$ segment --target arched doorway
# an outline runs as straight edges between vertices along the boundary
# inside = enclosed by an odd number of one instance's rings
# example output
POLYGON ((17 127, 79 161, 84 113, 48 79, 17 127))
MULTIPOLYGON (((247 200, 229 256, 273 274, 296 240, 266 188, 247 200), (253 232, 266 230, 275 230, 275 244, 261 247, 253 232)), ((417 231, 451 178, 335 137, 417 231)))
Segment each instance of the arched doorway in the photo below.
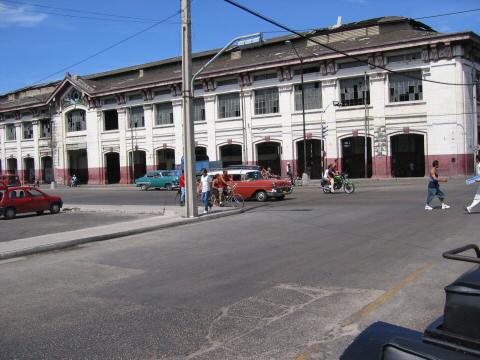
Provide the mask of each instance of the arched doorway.
POLYGON ((281 175, 281 144, 274 142, 264 142, 256 145, 257 153, 257 164, 262 167, 267 168, 271 168, 271 172, 276 175, 281 175))
MULTIPOLYGON (((342 152, 342 171, 353 178, 365 178, 365 138, 362 136, 357 136, 355 137, 349 137, 341 140, 342 152)), ((367 137, 367 176, 372 177, 372 157, 371 138, 367 137)))
POLYGON ((141 150, 136 150, 134 151, 129 153, 129 177, 134 180, 145 175, 146 173, 146 152, 141 150))
POLYGON ((27 183, 31 184, 35 182, 35 163, 33 158, 32 157, 28 157, 23 159, 24 166, 23 169, 23 180, 26 184, 27 183))
POLYGON ((80 150, 71 150, 67 151, 68 163, 68 175, 71 176, 75 175, 80 183, 87 184, 89 179, 87 149, 82 149, 80 150))
POLYGON ((106 170, 105 178, 107 183, 110 184, 119 183, 120 181, 120 157, 119 153, 114 152, 110 152, 105 154, 105 172, 106 170))
POLYGON ((161 149, 157 150, 156 154, 157 160, 157 169, 160 170, 171 170, 175 169, 175 150, 167 148, 163 148, 165 149, 161 149))
POLYGON ((17 174, 18 167, 17 163, 17 159, 15 158, 8 158, 7 161, 7 169, 6 169, 8 174, 17 174))
POLYGON ((50 156, 46 156, 41 158, 41 175, 42 179, 41 179, 43 183, 51 183, 53 180, 53 164, 52 157, 50 156))
MULTIPOLYGON (((307 172, 310 176, 311 179, 322 179, 322 160, 321 147, 322 143, 321 140, 314 139, 306 140, 306 148, 307 168, 307 172)), ((301 176, 304 172, 304 140, 297 141, 297 163, 298 175, 301 176)))
POLYGON ((425 160, 424 139, 424 135, 416 134, 401 134, 397 135, 391 136, 391 163, 392 175, 395 177, 421 177, 425 176, 425 160))
POLYGON ((242 163, 242 147, 241 145, 233 144, 227 144, 229 145, 224 145, 220 147, 220 160, 221 160, 224 167, 227 167, 231 165, 241 165, 242 163))
POLYGON ((195 153, 196 161, 209 161, 209 158, 207 154, 207 149, 206 147, 198 146, 196 147, 195 148, 195 153))

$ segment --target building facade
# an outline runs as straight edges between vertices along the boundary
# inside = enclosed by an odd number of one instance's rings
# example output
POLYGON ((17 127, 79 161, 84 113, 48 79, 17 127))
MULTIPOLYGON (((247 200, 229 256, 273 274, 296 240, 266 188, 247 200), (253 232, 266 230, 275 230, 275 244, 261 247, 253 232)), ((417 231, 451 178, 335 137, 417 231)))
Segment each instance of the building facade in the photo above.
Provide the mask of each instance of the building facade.
MULTIPOLYGON (((478 89, 476 85, 480 72, 480 38, 472 32, 440 33, 417 21, 399 17, 385 17, 309 32, 306 39, 291 36, 272 39, 249 48, 235 48, 222 56, 200 76, 195 86, 194 113, 197 160, 221 160, 225 164, 257 164, 271 168, 274 173, 285 175, 287 162, 291 163, 295 174, 304 172, 302 98, 300 61, 285 40, 291 40, 303 60, 307 169, 312 178, 321 178, 322 166, 338 159, 341 169, 354 177, 372 176, 377 178, 413 176, 425 176, 432 159, 439 159, 443 173, 450 175, 469 174, 473 169, 473 158, 478 142, 478 89)), ((128 183, 152 169, 171 169, 180 167, 183 154, 183 136, 180 57, 152 63, 86 76, 65 75, 64 80, 22 89, 0 96, 0 172, 18 174, 24 182, 40 181, 66 183, 74 173, 85 184, 128 183)), ((193 65, 196 70, 217 52, 212 50, 194 55, 193 65)))

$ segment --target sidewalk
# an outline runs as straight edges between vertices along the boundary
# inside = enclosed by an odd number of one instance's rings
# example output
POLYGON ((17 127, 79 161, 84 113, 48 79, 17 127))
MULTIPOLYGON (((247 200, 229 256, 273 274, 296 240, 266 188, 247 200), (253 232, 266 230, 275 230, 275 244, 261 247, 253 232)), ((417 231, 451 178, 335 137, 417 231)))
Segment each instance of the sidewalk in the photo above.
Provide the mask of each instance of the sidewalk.
MULTIPOLYGON (((77 230, 15 240, 0 243, 0 260, 2 260, 66 248, 90 242, 99 241, 133 235, 197 222, 210 220, 222 217, 243 213, 247 208, 236 209, 224 208, 216 208, 213 212, 194 218, 182 218, 180 214, 181 207, 170 207, 153 207, 151 214, 157 214, 162 213, 162 215, 148 218, 77 230)), ((80 205, 76 208, 82 211, 99 211, 112 212, 112 208, 118 209, 118 206, 90 205, 80 205)), ((138 211, 140 207, 136 206, 122 206, 119 211, 138 211)), ((69 208, 74 209, 70 204, 69 208)))

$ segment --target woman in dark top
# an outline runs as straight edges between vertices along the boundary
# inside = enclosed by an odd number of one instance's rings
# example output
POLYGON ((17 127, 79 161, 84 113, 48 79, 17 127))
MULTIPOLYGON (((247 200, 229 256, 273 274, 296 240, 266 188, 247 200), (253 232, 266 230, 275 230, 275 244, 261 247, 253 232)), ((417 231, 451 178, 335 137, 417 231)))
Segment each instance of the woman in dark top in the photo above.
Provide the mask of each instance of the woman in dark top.
POLYGON ((447 209, 451 207, 444 202, 445 195, 440 189, 439 183, 442 182, 446 183, 448 181, 446 178, 442 178, 438 176, 438 172, 439 164, 438 160, 433 160, 432 167, 430 171, 428 187, 428 193, 425 208, 425 210, 433 210, 433 207, 430 206, 430 202, 436 197, 438 197, 442 205, 441 209, 447 209))

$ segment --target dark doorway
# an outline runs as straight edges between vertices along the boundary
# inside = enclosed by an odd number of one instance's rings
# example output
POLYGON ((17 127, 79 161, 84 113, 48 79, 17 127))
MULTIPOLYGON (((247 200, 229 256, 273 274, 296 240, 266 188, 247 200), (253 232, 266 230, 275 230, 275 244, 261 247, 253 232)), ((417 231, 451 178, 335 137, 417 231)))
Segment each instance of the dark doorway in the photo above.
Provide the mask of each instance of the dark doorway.
POLYGON ((207 154, 207 148, 205 147, 195 147, 195 153, 196 161, 209 161, 209 158, 207 154))
POLYGON ((273 142, 265 142, 256 145, 257 153, 257 164, 264 168, 271 168, 271 173, 277 175, 281 175, 281 147, 279 143, 273 142))
POLYGON ((140 177, 143 177, 146 173, 146 151, 137 150, 136 151, 130 152, 129 155, 129 169, 130 179, 134 180, 140 177), (133 155, 133 160, 132 157, 132 153, 133 155))
POLYGON ((119 183, 120 181, 120 156, 119 154, 114 152, 110 152, 105 154, 105 161, 106 167, 105 165, 106 175, 106 180, 108 184, 112 184, 119 183))
POLYGON ((15 158, 8 158, 7 161, 7 169, 6 169, 8 174, 17 174, 18 167, 17 163, 17 159, 15 158))
POLYGON ((231 165, 241 165, 242 163, 242 145, 230 144, 229 145, 225 145, 220 147, 220 159, 222 162, 224 167, 227 167, 231 165))
POLYGON ((43 183, 51 183, 53 180, 53 164, 52 157, 48 156, 44 157, 42 157, 41 162, 41 173, 42 179, 41 179, 43 183))
MULTIPOLYGON (((342 171, 353 178, 365 178, 365 138, 361 136, 356 137, 352 137, 346 138, 341 140, 342 148, 342 171)), ((372 159, 371 138, 369 137, 367 141, 367 176, 372 177, 372 159)))
POLYGON ((26 158, 24 158, 24 166, 23 175, 24 177, 23 182, 31 184, 35 182, 35 166, 34 159, 30 157, 26 158))
MULTIPOLYGON (((311 179, 322 179, 322 167, 321 144, 321 140, 311 139, 306 141, 307 172, 311 179)), ((299 177, 304 173, 304 144, 303 140, 297 142, 297 166, 299 177)))
POLYGON ((399 135, 391 136, 391 160, 392 176, 397 177, 421 177, 425 176, 425 163, 424 140, 424 136, 417 134, 403 134, 399 135))
POLYGON ((80 183, 87 184, 89 179, 88 166, 87 149, 83 149, 81 150, 70 150, 66 153, 68 153, 68 175, 71 176, 75 175, 80 183))
POLYGON ((160 170, 171 170, 175 169, 175 150, 166 148, 158 150, 157 149, 156 155, 157 153, 157 169, 160 170))

